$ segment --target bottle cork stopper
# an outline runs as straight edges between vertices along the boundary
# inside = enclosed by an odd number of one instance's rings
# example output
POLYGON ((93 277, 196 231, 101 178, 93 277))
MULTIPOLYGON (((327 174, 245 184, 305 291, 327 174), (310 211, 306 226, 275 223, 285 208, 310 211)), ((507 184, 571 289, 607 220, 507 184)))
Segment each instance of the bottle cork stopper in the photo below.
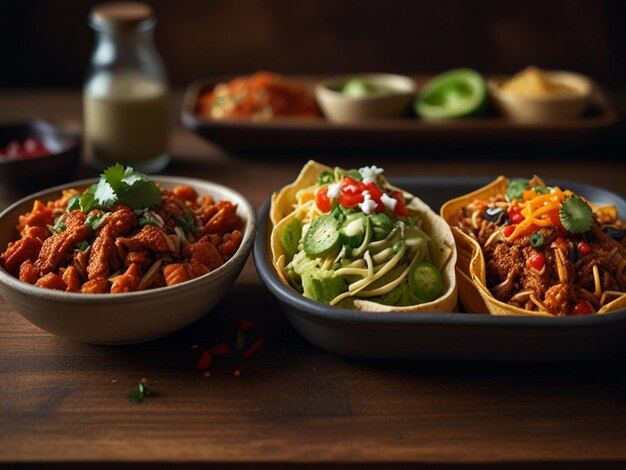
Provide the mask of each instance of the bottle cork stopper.
POLYGON ((116 26, 132 26, 140 23, 146 20, 153 18, 153 10, 149 5, 138 2, 111 2, 95 6, 91 11, 90 20, 95 24, 106 24, 116 26))

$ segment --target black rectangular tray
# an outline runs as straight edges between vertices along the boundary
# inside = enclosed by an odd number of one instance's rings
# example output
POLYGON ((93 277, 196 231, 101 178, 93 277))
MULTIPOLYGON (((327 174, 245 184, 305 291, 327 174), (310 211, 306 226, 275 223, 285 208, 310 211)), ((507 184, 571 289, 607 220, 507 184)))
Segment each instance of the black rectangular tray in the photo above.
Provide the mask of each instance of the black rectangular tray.
MULTIPOLYGON (((593 359, 622 350, 626 342, 626 309, 605 314, 580 317, 508 317, 463 313, 372 313, 333 307, 309 300, 281 283, 272 264, 269 243, 271 227, 268 217, 269 201, 259 211, 257 233, 254 248, 254 260, 261 280, 278 299, 287 318, 299 333, 312 343, 325 350, 346 356, 468 360, 513 361, 556 361, 593 359)), ((437 212, 444 201, 471 192, 496 178, 395 178, 392 183, 419 197, 437 212)), ((615 205, 620 215, 626 214, 626 198, 604 189, 579 183, 549 180, 548 184, 570 189, 594 202, 615 205)))

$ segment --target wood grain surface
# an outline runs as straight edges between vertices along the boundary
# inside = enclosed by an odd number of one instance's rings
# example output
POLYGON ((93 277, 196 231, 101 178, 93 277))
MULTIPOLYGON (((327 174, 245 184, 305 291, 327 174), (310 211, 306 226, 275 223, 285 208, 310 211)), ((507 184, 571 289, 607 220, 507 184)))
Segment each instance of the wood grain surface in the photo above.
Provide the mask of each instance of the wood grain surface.
MULTIPOLYGON (((221 303, 204 319, 169 337, 139 345, 107 347, 74 343, 51 336, 25 321, 0 298, 0 463, 118 462, 343 463, 349 462, 486 463, 588 462, 620 464, 626 462, 626 353, 596 362, 545 364, 471 363, 349 359, 325 353, 303 340, 283 317, 277 302, 261 285, 250 259, 240 278, 221 303), (217 358, 207 379, 195 366, 202 351, 223 340, 233 343, 238 323, 243 317, 256 323, 247 338, 264 337, 264 347, 248 360, 217 358), (145 377, 156 394, 139 405, 124 398, 145 377)), ((163 173, 199 177, 226 184, 240 191, 258 208, 273 190, 293 179, 308 157, 343 166, 382 165, 389 176, 443 176, 526 175, 530 173, 600 185, 626 196, 626 162, 610 148, 577 155, 476 152, 468 153, 359 154, 317 155, 305 151, 289 155, 262 154, 237 156, 218 150, 178 125, 179 93, 172 98, 172 165, 163 173)), ((80 93, 73 91, 4 91, 0 93, 0 121, 42 116, 69 126, 80 126, 80 93)), ((77 176, 94 174, 83 165, 77 176)))

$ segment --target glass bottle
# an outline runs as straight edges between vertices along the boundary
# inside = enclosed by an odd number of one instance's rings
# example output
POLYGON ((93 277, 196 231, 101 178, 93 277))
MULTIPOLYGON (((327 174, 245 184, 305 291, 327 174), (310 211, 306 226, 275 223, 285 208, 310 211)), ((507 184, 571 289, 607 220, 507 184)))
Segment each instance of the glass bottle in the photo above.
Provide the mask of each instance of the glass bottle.
POLYGON ((116 2, 95 6, 90 15, 89 22, 96 34, 96 42, 84 84, 83 95, 84 127, 86 147, 92 167, 101 170, 117 162, 132 166, 141 172, 156 172, 161 170, 169 163, 168 144, 168 83, 164 65, 153 43, 153 33, 156 21, 150 6, 141 3, 129 2, 116 2))

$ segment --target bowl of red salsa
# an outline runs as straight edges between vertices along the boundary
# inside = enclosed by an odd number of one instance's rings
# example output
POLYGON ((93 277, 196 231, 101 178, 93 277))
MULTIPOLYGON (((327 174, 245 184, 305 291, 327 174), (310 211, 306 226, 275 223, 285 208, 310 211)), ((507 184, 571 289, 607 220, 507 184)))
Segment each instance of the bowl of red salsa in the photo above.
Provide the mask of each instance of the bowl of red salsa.
POLYGON ((80 156, 80 135, 54 126, 44 121, 33 121, 0 125, 0 197, 7 200, 12 200, 24 195, 53 185, 60 184, 73 180, 80 156))

